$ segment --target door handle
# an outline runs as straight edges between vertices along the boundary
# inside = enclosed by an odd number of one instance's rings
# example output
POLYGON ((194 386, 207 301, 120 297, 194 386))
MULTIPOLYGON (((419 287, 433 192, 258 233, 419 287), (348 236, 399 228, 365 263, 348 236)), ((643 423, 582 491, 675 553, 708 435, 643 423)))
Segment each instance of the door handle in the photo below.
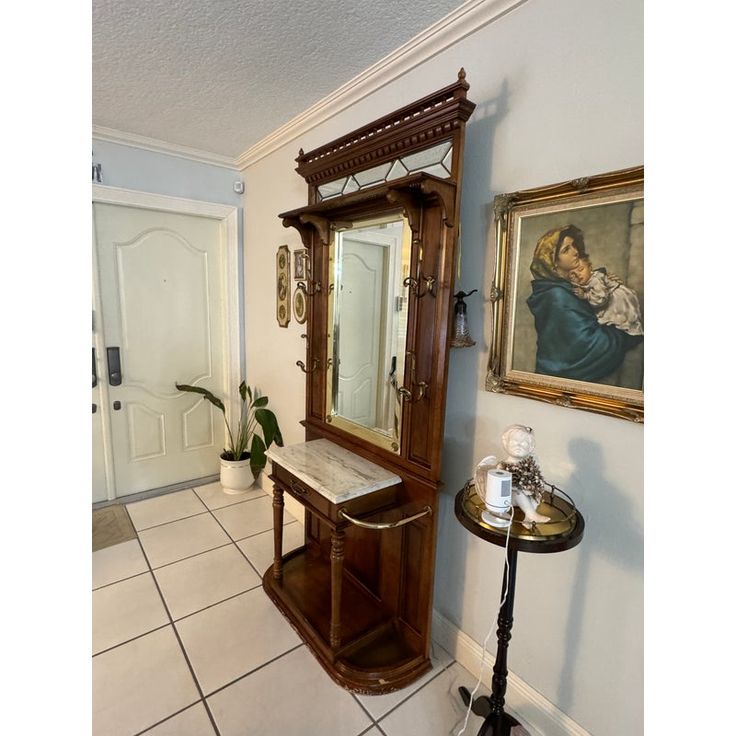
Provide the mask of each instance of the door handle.
POLYGON ((92 349, 92 388, 96 387, 98 383, 96 361, 96 351, 94 347, 92 349))
POLYGON ((118 347, 109 347, 107 350, 108 374, 109 384, 112 386, 119 386, 122 382, 122 378, 120 358, 120 351, 118 347))
POLYGON ((96 403, 92 403, 92 412, 93 414, 96 413, 97 409, 97 405, 96 403))

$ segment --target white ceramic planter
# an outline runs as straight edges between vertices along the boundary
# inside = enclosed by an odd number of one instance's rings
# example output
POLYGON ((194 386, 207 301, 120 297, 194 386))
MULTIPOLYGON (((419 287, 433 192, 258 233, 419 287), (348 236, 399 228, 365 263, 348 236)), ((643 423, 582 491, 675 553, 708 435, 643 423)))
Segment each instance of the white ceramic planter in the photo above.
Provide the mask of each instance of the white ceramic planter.
POLYGON ((228 494, 238 494, 243 493, 252 487, 256 483, 250 467, 250 459, 235 461, 226 460, 220 457, 221 472, 220 473, 220 481, 224 492, 228 494))

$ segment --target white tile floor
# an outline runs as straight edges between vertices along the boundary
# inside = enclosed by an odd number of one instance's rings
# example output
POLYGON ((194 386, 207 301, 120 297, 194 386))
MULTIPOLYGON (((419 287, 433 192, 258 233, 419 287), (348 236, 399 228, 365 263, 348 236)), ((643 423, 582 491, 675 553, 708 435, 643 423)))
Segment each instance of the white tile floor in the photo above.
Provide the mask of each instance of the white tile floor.
MULTIPOLYGON (((271 498, 258 490, 239 496, 226 495, 216 483, 127 505, 138 539, 93 552, 93 736, 297 736, 449 736, 459 731, 466 713, 456 690, 460 684, 472 688, 476 679, 436 644, 433 648, 433 670, 403 691, 381 696, 357 696, 340 688, 327 675, 261 589, 261 576, 272 560, 271 498)), ((284 551, 298 547, 303 542, 303 526, 285 513, 284 551)), ((465 736, 476 735, 482 720, 472 714, 465 736)))

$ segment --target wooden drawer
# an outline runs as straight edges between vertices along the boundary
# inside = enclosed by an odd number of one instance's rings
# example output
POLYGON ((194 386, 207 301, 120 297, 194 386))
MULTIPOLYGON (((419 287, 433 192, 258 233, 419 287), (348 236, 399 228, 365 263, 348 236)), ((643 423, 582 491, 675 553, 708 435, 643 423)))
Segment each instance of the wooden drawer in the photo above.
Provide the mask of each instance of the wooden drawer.
POLYGON ((369 493, 355 498, 338 505, 333 504, 326 498, 281 466, 273 462, 273 473, 270 477, 278 486, 301 503, 308 509, 315 512, 319 516, 335 525, 347 523, 338 514, 341 509, 345 509, 347 513, 358 515, 365 514, 394 505, 397 501, 400 485, 393 486, 369 493))
POLYGON ((329 511, 332 504, 319 493, 279 465, 273 462, 273 474, 272 478, 282 489, 308 508, 315 511, 324 517, 331 518, 329 511))

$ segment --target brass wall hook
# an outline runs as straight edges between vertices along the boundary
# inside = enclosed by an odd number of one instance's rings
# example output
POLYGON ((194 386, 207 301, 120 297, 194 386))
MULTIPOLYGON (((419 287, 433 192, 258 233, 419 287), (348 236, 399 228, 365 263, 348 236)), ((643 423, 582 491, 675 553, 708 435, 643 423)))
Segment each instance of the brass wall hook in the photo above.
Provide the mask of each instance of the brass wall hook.
POLYGON ((303 291, 306 296, 313 296, 317 293, 321 292, 322 290, 321 282, 303 282, 301 281, 297 283, 296 289, 303 291))
POLYGON ((407 356, 409 356, 411 361, 410 376, 410 388, 402 387, 398 388, 394 385, 398 397, 400 401, 408 401, 414 404, 428 396, 429 383, 423 381, 416 381, 416 359, 414 351, 407 351, 407 356), (417 392, 416 398, 414 395, 415 388, 417 392))
POLYGON ((311 366, 308 370, 302 360, 296 361, 296 365, 306 374, 312 373, 319 368, 320 362, 319 358, 313 358, 311 362, 311 366))
POLYGON ((417 298, 421 298, 429 294, 435 297, 436 295, 434 286, 435 287, 437 280, 435 276, 426 276, 420 275, 419 280, 409 276, 403 280, 403 285, 409 289, 417 298), (422 292, 421 283, 423 280, 425 286, 422 292))

